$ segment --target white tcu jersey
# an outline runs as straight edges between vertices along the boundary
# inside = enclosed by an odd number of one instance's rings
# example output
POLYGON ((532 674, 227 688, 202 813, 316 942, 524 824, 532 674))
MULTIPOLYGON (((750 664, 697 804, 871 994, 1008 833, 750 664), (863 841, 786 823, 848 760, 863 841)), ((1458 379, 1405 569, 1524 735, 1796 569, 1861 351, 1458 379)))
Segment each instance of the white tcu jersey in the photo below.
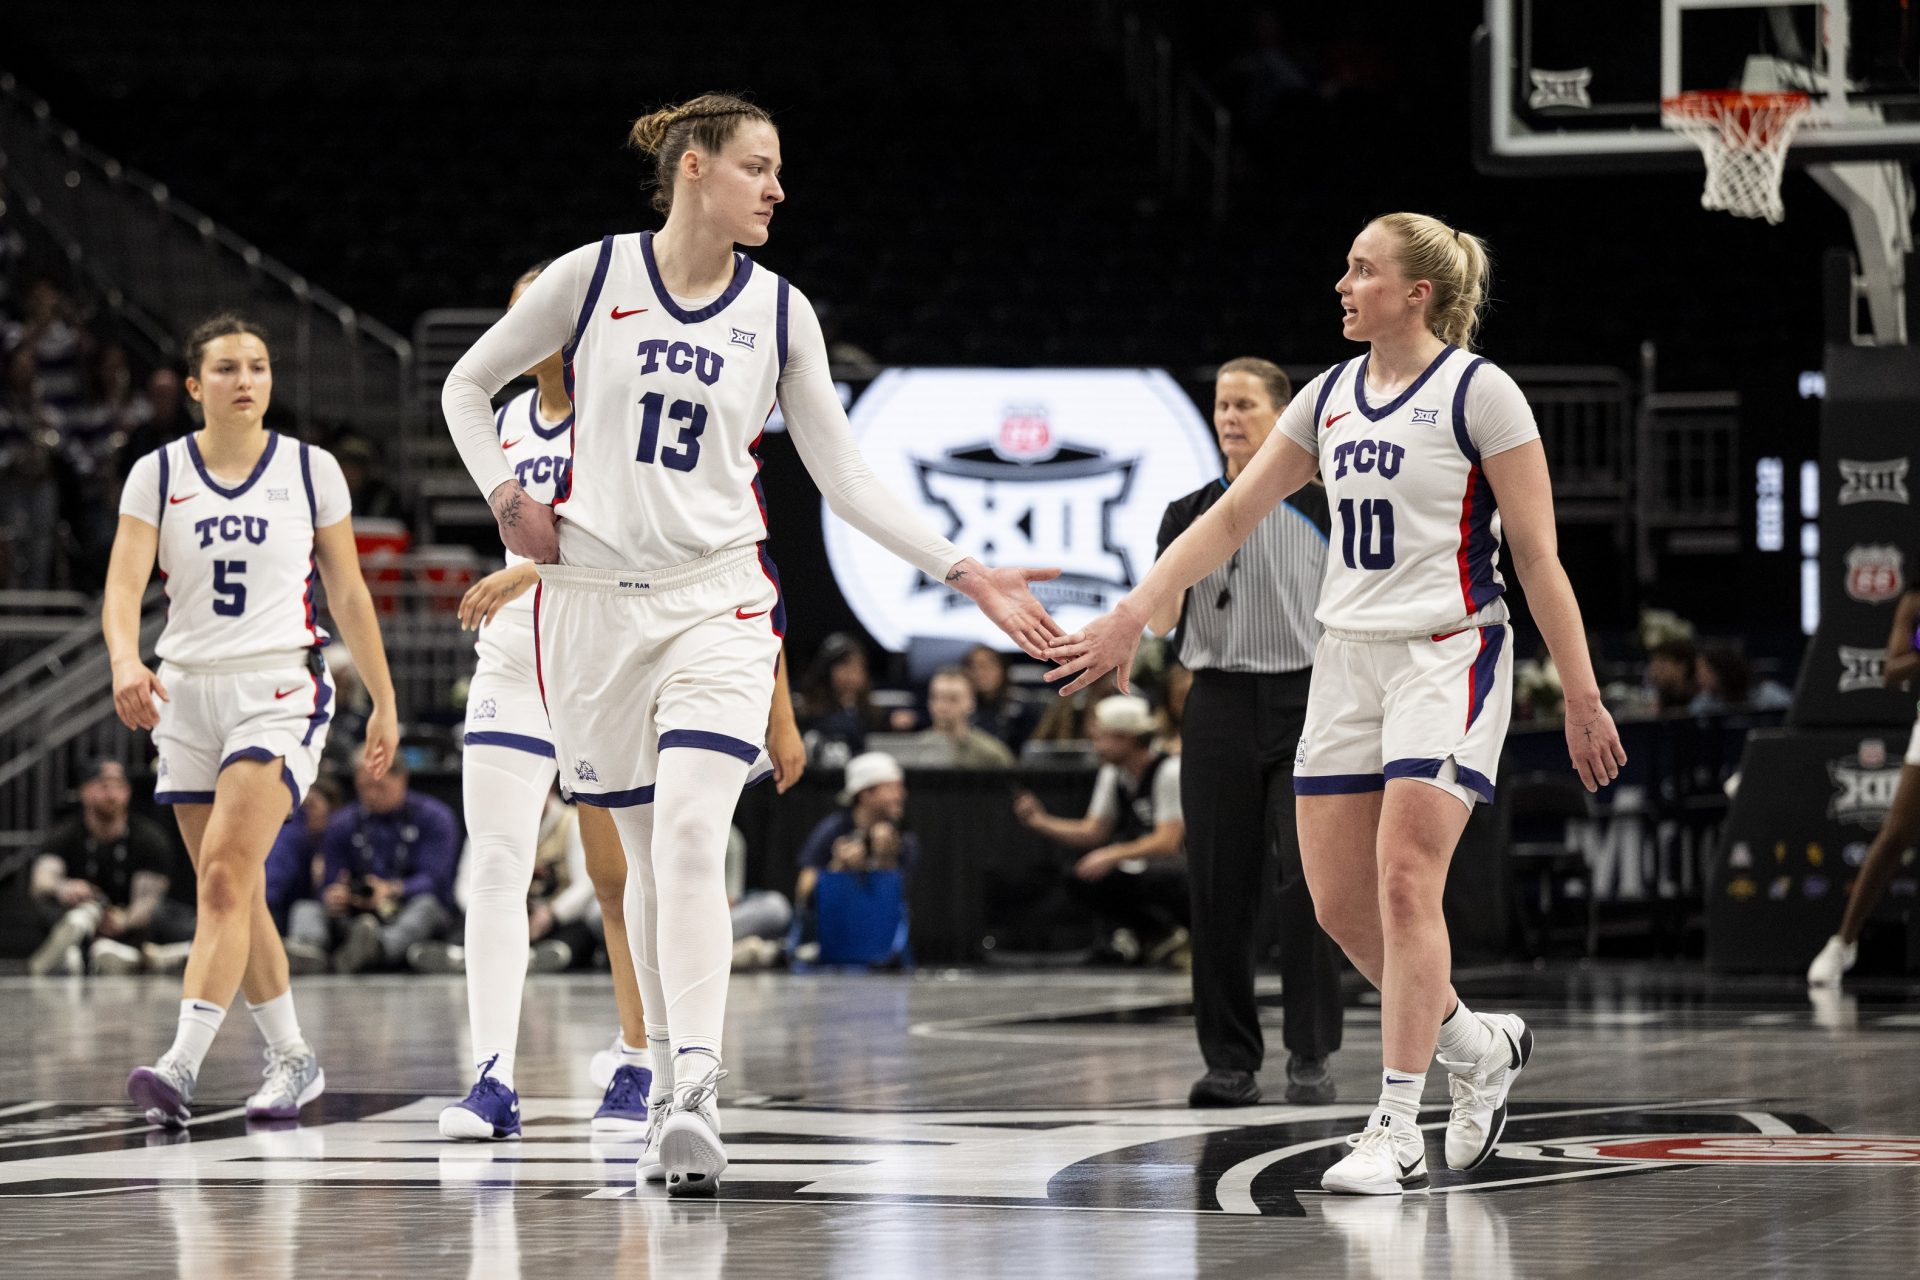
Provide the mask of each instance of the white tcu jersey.
POLYGON ((1498 452, 1539 435, 1518 389, 1503 372, 1465 351, 1448 346, 1421 375, 1388 404, 1372 404, 1365 393, 1366 356, 1337 365, 1310 384, 1282 416, 1281 426, 1293 440, 1317 452, 1330 511, 1331 531, 1326 570, 1316 617, 1325 628, 1338 632, 1398 635, 1437 632, 1505 619, 1504 581, 1496 565, 1501 540, 1499 515, 1481 466, 1482 451, 1498 452), (1471 422, 1469 392, 1477 374, 1487 394, 1473 397, 1497 423, 1471 422), (1303 418, 1306 404, 1314 406, 1310 421, 1303 418))
POLYGON ((788 283, 736 253, 734 275, 726 291, 694 310, 683 307, 667 293, 652 257, 652 233, 606 236, 570 342, 563 351, 575 409, 570 475, 556 504, 561 564, 605 569, 660 568, 680 565, 717 551, 760 543, 767 534, 756 446, 772 406, 786 355, 788 283))
POLYGON ((339 465, 327 451, 269 432, 267 446, 250 475, 235 487, 223 486, 208 473, 193 434, 168 444, 141 458, 129 472, 119 511, 155 525, 159 529, 158 561, 169 603, 167 622, 156 649, 160 658, 178 663, 208 664, 309 649, 328 642, 314 612, 314 531, 348 518, 351 502, 339 465))
MULTIPOLYGON (((570 465, 570 432, 575 416, 570 412, 561 422, 549 424, 540 416, 537 386, 514 397, 495 413, 496 430, 503 452, 519 483, 532 500, 551 506, 564 488, 570 465)), ((530 589, 504 607, 480 632, 477 643, 484 650, 490 641, 531 645, 533 593, 530 589), (504 623, 520 634, 516 638, 494 631, 504 623)), ((508 566, 525 562, 525 558, 507 551, 504 558, 508 566)))

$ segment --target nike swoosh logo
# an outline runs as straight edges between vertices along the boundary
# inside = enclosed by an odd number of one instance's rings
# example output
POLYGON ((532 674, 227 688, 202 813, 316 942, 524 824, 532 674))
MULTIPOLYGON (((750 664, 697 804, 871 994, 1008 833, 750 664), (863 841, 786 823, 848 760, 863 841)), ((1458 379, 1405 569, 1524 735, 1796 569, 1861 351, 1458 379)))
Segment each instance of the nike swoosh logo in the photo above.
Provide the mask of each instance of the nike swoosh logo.
POLYGON ((195 494, 191 494, 180 497, 169 496, 169 505, 177 505, 200 495, 196 492, 195 494))
POLYGON ((276 690, 275 695, 276 700, 285 698, 298 691, 302 686, 297 686, 284 691, 280 691, 276 690))
POLYGON ((1386 1082, 1390 1084, 1405 1084, 1414 1082, 1410 1079, 1396 1079, 1390 1076, 1386 1078, 1386 1082))
POLYGON ((505 450, 510 450, 522 441, 525 437, 519 437, 513 441, 507 442, 503 442, 501 447, 505 450))
POLYGON ((634 315, 642 313, 648 310, 647 308, 639 308, 623 311, 616 306, 611 309, 610 315, 612 319, 616 321, 634 315))
POLYGON ((1419 1167, 1421 1161, 1417 1159, 1410 1164, 1403 1163, 1399 1165, 1401 1177, 1406 1177, 1412 1175, 1415 1170, 1419 1167))
POLYGON ((740 620, 749 620, 763 615, 771 611, 769 610, 764 610, 753 613, 749 613, 736 609, 736 618, 740 620))
POLYGON ((1430 635, 1430 640, 1434 642, 1440 642, 1457 635, 1462 634, 1465 628, 1448 632, 1430 635))
POLYGON ((1350 411, 1343 411, 1342 413, 1329 415, 1325 421, 1324 427, 1330 428, 1342 418, 1349 415, 1350 411))
POLYGON ((1504 1033, 1509 1041, 1511 1056, 1510 1068, 1516 1070, 1521 1068, 1522 1062, 1519 1046, 1510 1033, 1504 1033))

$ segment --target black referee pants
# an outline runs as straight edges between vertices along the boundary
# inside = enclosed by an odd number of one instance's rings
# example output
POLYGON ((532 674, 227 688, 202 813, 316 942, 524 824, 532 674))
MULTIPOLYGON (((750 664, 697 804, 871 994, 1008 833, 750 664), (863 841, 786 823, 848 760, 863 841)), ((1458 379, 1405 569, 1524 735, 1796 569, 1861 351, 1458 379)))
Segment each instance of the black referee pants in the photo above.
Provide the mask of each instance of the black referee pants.
POLYGON ((1256 933, 1263 899, 1274 879, 1268 857, 1277 854, 1284 1042, 1291 1054, 1323 1059, 1340 1048, 1342 1028, 1339 952, 1318 924, 1302 870, 1294 813, 1293 758, 1304 721, 1308 672, 1259 675, 1198 670, 1182 719, 1181 787, 1192 903, 1193 994, 1198 1038, 1208 1067, 1258 1072, 1264 1061, 1264 1043, 1254 994, 1256 933))

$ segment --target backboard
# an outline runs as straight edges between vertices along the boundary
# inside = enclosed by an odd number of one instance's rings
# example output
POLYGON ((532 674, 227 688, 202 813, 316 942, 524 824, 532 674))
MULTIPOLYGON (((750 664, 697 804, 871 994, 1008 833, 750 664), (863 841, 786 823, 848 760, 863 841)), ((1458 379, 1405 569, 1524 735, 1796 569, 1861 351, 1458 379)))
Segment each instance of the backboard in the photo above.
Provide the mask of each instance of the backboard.
POLYGON ((1476 37, 1477 163, 1484 171, 1510 174, 1585 173, 1699 168, 1700 158, 1692 142, 1660 125, 1661 100, 1681 92, 1700 89, 1799 90, 1812 95, 1813 109, 1786 156, 1792 167, 1850 160, 1920 159, 1920 5, 1901 0, 1801 0, 1795 3, 1757 3, 1753 0, 1606 0, 1602 5, 1564 0, 1487 0, 1485 27, 1476 37))

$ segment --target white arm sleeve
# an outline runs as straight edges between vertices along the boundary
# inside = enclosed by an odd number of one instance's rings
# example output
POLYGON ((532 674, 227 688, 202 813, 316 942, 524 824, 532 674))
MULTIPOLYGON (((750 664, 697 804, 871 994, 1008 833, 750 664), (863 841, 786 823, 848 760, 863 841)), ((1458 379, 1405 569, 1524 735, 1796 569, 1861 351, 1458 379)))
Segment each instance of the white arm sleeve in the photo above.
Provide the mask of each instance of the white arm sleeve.
POLYGON ((1482 457, 1494 455, 1539 438, 1541 434, 1524 394, 1508 373, 1489 362, 1477 367, 1468 386, 1465 409, 1468 436, 1482 457))
POLYGON ((549 265, 521 296, 518 302, 463 355, 450 372, 443 387, 442 408, 449 430, 465 464, 484 497, 489 497, 499 485, 514 478, 494 429, 493 396, 510 381, 571 342, 574 328, 601 247, 597 242, 566 253, 549 265))
POLYGON ((823 334, 811 305, 797 289, 789 289, 789 356, 777 390, 780 406, 803 464, 835 515, 938 582, 965 555, 879 483, 859 451, 831 380, 823 334))
POLYGON ((164 497, 159 488, 160 467, 158 449, 139 458, 129 470, 119 506, 119 515, 132 516, 158 528, 164 503, 164 497))
POLYGON ((1317 433, 1313 419, 1321 388, 1333 371, 1329 370, 1316 377, 1298 391, 1281 414, 1276 428, 1305 451, 1318 457, 1320 452, 1317 433))

